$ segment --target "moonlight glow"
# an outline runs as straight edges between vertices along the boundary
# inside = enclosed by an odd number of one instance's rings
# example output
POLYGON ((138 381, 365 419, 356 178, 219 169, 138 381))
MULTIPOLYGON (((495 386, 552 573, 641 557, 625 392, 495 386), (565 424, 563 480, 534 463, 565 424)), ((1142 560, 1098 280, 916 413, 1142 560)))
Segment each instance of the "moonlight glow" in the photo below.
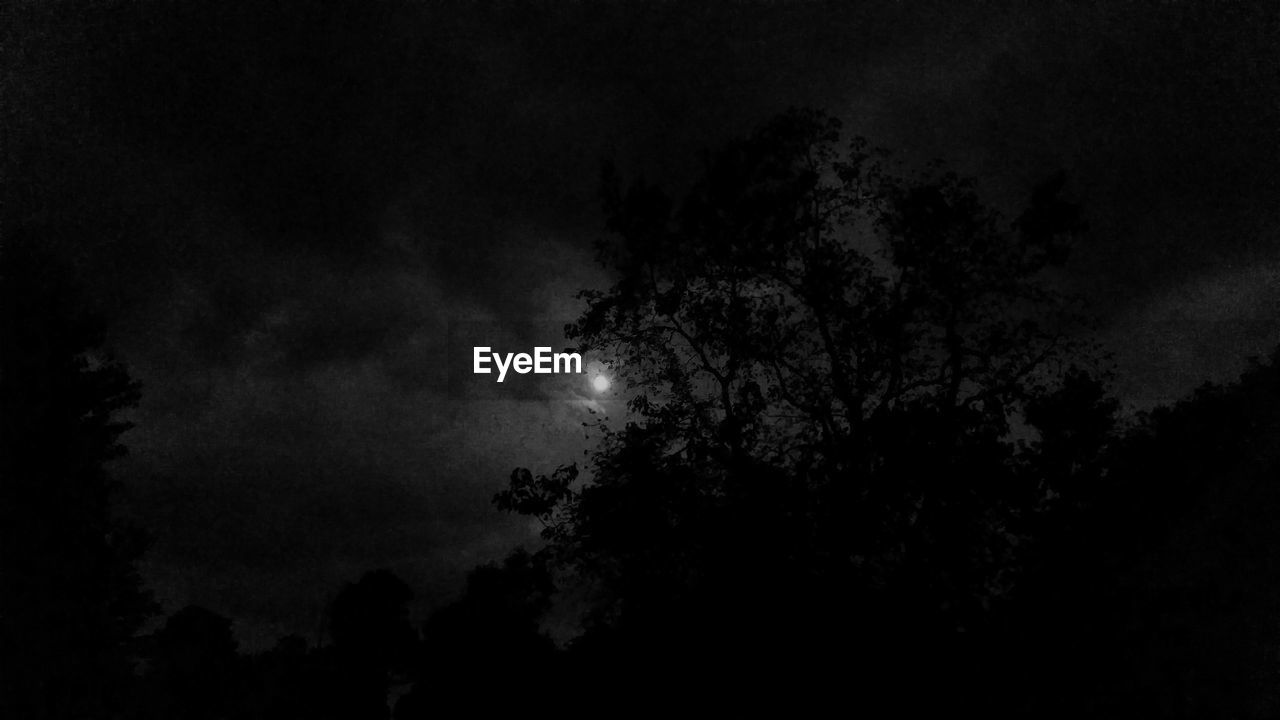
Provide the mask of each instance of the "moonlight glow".
POLYGON ((610 389, 611 383, 609 379, 604 374, 598 374, 591 381, 592 386, 597 393, 603 393, 610 389))

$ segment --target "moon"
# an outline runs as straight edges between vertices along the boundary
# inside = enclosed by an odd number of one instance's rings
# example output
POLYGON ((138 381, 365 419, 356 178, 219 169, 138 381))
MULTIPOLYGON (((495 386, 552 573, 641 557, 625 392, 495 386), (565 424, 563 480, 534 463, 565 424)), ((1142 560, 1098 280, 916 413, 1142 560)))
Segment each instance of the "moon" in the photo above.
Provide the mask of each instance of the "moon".
POLYGON ((609 390, 611 383, 609 379, 604 374, 597 374, 591 381, 593 389, 598 393, 603 393, 609 390))

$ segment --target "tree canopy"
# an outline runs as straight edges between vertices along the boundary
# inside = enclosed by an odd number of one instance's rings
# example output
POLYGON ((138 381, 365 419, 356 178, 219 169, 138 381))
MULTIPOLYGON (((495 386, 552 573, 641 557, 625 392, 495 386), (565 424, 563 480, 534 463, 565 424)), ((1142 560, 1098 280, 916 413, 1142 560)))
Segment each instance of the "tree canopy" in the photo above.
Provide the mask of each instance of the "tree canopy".
POLYGON ((1034 546, 1036 518, 1054 513, 1096 467, 1097 444, 1067 441, 1049 407, 1077 405, 1076 414, 1106 428, 1115 408, 1105 398, 1077 302, 1056 290, 1052 270, 1066 260, 1072 238, 1084 229, 1079 208, 1062 199, 1066 179, 1058 175, 1036 189, 1025 209, 1011 222, 981 200, 976 184, 936 164, 909 174, 861 137, 842 144, 839 122, 814 111, 792 111, 704 159, 704 173, 678 200, 643 180, 627 187, 607 168, 603 190, 610 237, 599 245, 601 259, 617 276, 612 288, 581 293, 588 309, 567 331, 580 347, 606 358, 628 392, 628 423, 618 430, 603 425, 585 486, 575 464, 540 477, 519 468, 496 504, 543 519, 551 553, 598 593, 579 647, 680 648, 685 657, 778 659, 792 650, 859 641, 853 664, 884 671, 914 636, 961 638, 994 626, 1034 546))
POLYGON ((133 634, 154 607, 133 565, 145 545, 142 533, 113 514, 107 462, 125 452, 117 439, 129 427, 118 414, 136 403, 140 391, 124 369, 102 351, 102 324, 78 295, 64 265, 53 260, 43 248, 39 235, 11 232, 0 247, 0 453, 0 697, 0 714, 16 717, 109 717, 131 702, 133 634))

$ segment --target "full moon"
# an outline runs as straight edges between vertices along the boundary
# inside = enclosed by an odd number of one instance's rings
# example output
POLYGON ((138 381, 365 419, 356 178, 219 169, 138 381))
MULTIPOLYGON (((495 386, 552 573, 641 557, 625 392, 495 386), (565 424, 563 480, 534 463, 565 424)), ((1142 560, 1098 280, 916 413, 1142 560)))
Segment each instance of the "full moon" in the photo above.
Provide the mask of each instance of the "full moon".
POLYGON ((602 374, 594 376, 591 382, 594 389, 597 393, 604 393, 610 388, 611 384, 608 378, 602 374))

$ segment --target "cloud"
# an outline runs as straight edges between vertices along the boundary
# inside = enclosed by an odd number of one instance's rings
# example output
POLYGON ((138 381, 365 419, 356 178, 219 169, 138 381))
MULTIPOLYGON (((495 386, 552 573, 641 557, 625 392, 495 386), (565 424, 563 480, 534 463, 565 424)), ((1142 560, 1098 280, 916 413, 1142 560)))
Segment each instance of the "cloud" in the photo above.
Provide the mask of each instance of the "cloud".
POLYGON ((1173 401, 1205 381, 1223 382, 1235 379, 1250 357, 1264 358, 1280 345, 1280 258, 1274 257, 1269 261, 1228 266, 1184 284, 1178 285, 1143 302, 1116 319, 1106 339, 1115 350, 1121 370, 1123 396, 1135 407, 1144 408, 1173 401))
POLYGON ((489 322, 496 343, 532 348, 578 313, 572 292, 608 281, 590 259, 602 226, 595 195, 600 160, 611 156, 625 173, 677 187, 697 173, 699 152, 752 128, 787 105, 816 105, 843 114, 847 127, 916 161, 942 155, 974 174, 999 205, 1013 208, 1034 182, 1065 167, 1096 232, 1076 256, 1073 284, 1098 298, 1131 376, 1131 396, 1147 403, 1232 365, 1237 353, 1274 341, 1274 264, 1245 267, 1274 243, 1278 156, 1275 9, 1190 2, 1149 8, 1070 4, 972 8, 951 4, 742 4, 572 3, 544 7, 450 3, 284 3, 270 6, 102 5, 68 17, 54 6, 28 3, 16 21, 41 42, 5 89, 19 111, 7 113, 23 210, 84 270, 84 280, 112 322, 112 343, 145 385, 125 474, 136 514, 158 534, 151 575, 172 602, 202 601, 259 625, 308 631, 317 598, 371 566, 396 563, 432 598, 446 597, 465 568, 531 536, 521 521, 493 514, 487 500, 514 464, 546 469, 581 455, 580 402, 554 375, 505 388, 472 386, 462 401, 450 393, 449 323, 489 322))

